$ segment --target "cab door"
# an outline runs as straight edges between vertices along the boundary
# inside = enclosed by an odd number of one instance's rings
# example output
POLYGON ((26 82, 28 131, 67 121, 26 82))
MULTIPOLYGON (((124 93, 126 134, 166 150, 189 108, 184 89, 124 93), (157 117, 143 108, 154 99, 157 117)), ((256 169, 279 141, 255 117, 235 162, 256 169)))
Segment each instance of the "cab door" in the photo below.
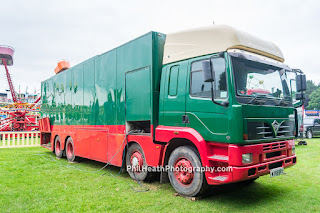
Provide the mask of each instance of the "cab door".
POLYGON ((190 60, 189 64, 187 89, 189 94, 186 97, 186 115, 189 121, 186 125, 196 130, 202 135, 205 140, 213 141, 226 142, 230 140, 229 131, 229 127, 228 114, 230 110, 230 106, 223 106, 213 103, 211 92, 211 82, 204 82, 204 75, 202 69, 202 62, 205 61, 211 60, 212 66, 214 70, 215 80, 213 83, 213 89, 215 101, 221 103, 229 99, 228 85, 226 67, 226 59, 222 56, 212 56, 210 57, 205 57, 198 59, 190 60))
POLYGON ((160 114, 160 121, 162 125, 169 126, 186 126, 186 122, 184 121, 186 108, 186 89, 187 63, 181 62, 183 63, 175 63, 171 65, 166 67, 164 75, 165 79, 164 84, 164 89, 162 92, 161 97, 163 100, 162 111, 160 114))

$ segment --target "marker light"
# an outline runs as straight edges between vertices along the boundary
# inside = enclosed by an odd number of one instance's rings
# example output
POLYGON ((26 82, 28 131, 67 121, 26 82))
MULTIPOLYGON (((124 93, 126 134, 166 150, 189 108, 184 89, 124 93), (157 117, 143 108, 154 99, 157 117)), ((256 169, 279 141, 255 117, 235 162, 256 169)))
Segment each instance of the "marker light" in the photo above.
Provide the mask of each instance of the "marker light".
POLYGON ((296 151, 295 153, 295 146, 296 145, 292 146, 292 155, 295 155, 296 151))
POLYGON ((252 153, 245 153, 247 154, 242 154, 242 163, 245 164, 252 163, 252 153))

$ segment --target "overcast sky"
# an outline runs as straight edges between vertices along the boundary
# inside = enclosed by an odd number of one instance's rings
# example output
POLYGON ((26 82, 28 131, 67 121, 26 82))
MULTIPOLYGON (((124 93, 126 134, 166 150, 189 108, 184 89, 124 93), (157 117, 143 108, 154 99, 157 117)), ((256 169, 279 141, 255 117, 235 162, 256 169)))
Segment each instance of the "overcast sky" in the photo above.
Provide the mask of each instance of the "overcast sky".
MULTIPOLYGON (((166 33, 202 26, 211 25, 213 21, 217 24, 227 24, 273 42, 280 47, 285 57, 285 61, 290 67, 303 69, 308 78, 320 84, 319 65, 320 61, 318 55, 320 44, 320 1, 302 0, 247 0, 225 1, 217 0, 199 1, 185 1, 163 0, 159 1, 145 0, 124 1, 94 0, 87 1, 79 0, 29 0, 25 1, 11 0, 0 0, 0 45, 9 45, 15 48, 14 59, 14 65, 8 68, 12 76, 16 92, 21 88, 21 92, 25 92, 27 85, 29 93, 40 89, 40 82, 54 75, 54 69, 58 60, 63 59, 69 60, 72 66, 91 57, 109 50, 150 31, 156 31, 166 33)), ((8 84, 5 78, 4 66, 0 66, 0 92, 8 88, 8 84)))

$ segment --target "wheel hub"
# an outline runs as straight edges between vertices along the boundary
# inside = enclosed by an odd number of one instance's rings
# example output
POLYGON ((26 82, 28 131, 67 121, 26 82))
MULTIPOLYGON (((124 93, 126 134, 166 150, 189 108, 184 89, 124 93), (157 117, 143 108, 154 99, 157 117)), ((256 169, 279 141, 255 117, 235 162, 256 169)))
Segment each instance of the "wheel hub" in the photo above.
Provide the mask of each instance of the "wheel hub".
POLYGON ((141 171, 143 164, 143 157, 141 153, 137 151, 135 151, 131 156, 130 161, 133 168, 133 171, 139 173, 141 171))
POLYGON ((177 160, 174 166, 175 170, 174 174, 177 180, 183 185, 189 185, 193 180, 194 174, 193 167, 191 163, 188 159, 184 158, 181 158, 177 160))

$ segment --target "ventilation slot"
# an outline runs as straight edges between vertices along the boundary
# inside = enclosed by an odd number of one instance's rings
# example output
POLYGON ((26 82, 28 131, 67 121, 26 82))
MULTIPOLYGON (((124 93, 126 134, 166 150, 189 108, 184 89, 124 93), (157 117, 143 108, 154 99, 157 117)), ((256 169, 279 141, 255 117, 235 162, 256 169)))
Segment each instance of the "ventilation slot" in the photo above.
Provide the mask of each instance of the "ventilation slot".
POLYGON ((266 139, 273 138, 273 135, 271 127, 266 123, 264 122, 248 122, 247 126, 248 132, 248 138, 249 140, 266 139))
POLYGON ((277 133, 277 136, 278 138, 287 137, 293 136, 293 122, 287 121, 281 124, 277 133))

